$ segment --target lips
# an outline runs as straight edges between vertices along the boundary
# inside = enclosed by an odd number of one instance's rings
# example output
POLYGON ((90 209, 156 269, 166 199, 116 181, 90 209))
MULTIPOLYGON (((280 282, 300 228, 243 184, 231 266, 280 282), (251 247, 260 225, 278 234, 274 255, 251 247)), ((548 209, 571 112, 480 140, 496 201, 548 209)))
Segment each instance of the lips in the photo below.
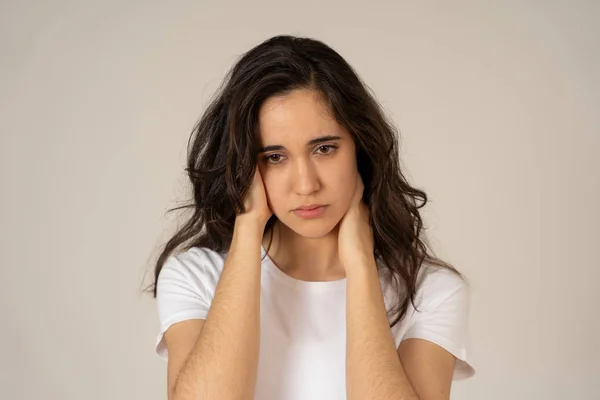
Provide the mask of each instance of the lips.
POLYGON ((305 219, 312 219, 320 217, 325 211, 327 207, 326 205, 310 205, 306 206, 303 206, 292 211, 299 217, 305 219))
POLYGON ((310 205, 304 205, 297 208, 294 210, 300 210, 304 211, 313 210, 322 207, 324 207, 324 205, 320 204, 312 204, 310 205))

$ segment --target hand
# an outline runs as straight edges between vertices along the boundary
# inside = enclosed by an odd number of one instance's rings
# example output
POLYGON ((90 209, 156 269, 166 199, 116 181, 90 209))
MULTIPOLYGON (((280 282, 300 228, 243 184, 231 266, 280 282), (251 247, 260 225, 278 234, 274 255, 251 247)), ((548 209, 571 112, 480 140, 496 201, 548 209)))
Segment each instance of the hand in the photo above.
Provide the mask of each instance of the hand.
POLYGON ((374 245, 373 231, 369 221, 370 214, 367 206, 362 200, 364 189, 364 185, 360 173, 357 173, 356 189, 350 206, 340 222, 338 234, 338 251, 341 262, 345 269, 358 261, 367 260, 373 257, 374 245))
POLYGON ((258 167, 257 166, 250 189, 244 199, 244 204, 246 212, 237 216, 236 219, 250 219, 255 222, 258 222, 264 228, 267 222, 272 215, 273 214, 268 204, 265 190, 261 175, 258 167))

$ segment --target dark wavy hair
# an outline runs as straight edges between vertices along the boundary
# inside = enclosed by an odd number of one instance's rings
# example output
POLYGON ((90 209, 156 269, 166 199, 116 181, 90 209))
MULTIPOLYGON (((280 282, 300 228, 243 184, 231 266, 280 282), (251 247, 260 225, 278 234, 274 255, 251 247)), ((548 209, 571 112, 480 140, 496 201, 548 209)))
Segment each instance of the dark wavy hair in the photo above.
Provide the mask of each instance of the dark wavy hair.
MULTIPOLYGON (((259 135, 258 115, 262 104, 270 97, 283 95, 297 89, 311 89, 321 93, 337 121, 349 131, 357 146, 357 165, 365 186, 363 199, 369 208, 374 237, 375 250, 374 255, 380 268, 386 268, 394 273, 386 274, 398 295, 398 301, 390 312, 396 315, 391 328, 405 316, 409 300, 414 305, 418 273, 424 262, 448 269, 460 275, 452 266, 433 256, 426 243, 422 219, 418 210, 427 204, 426 193, 410 185, 400 169, 397 132, 356 72, 337 52, 322 42, 309 38, 280 35, 266 40, 244 54, 228 73, 212 102, 194 128, 188 144, 187 173, 193 187, 193 203, 168 210, 193 209, 193 213, 166 244, 156 262, 151 290, 156 298, 157 281, 163 265, 169 256, 178 249, 186 250, 192 247, 205 247, 220 253, 226 252, 231 244, 236 213, 244 212, 243 200, 250 187, 258 159, 259 135)), ((266 225, 265 232, 271 228, 276 219, 273 215, 266 225)))

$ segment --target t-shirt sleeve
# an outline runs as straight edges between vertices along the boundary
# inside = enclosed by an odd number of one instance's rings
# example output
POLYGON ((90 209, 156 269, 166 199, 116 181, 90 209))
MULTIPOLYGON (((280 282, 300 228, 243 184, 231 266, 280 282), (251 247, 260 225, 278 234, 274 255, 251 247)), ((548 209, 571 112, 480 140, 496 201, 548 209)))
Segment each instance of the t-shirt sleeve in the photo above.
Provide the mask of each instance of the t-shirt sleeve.
POLYGON ((464 379, 474 375, 475 371, 470 360, 470 338, 468 318, 470 301, 469 287, 463 279, 451 271, 442 268, 426 274, 417 292, 416 305, 418 311, 414 312, 411 324, 402 339, 417 338, 428 340, 440 346, 455 356, 457 360, 453 379, 464 379))
POLYGON ((170 326, 176 323, 191 319, 206 319, 213 298, 218 278, 215 272, 219 267, 219 260, 210 250, 194 248, 177 255, 171 255, 164 264, 157 281, 157 306, 160 325, 159 333, 156 339, 155 352, 161 357, 167 360, 168 352, 164 338, 164 334, 170 326))

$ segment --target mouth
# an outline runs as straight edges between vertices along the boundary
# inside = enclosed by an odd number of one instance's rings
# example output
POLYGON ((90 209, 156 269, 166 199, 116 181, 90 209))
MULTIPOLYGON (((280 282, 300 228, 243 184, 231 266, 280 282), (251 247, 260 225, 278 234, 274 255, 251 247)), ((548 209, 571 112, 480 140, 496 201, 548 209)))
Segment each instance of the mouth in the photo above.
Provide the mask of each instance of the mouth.
POLYGON ((305 219, 309 219, 316 218, 320 216, 326 211, 327 205, 321 205, 315 204, 313 205, 302 206, 292 211, 296 214, 296 215, 300 217, 305 219))

